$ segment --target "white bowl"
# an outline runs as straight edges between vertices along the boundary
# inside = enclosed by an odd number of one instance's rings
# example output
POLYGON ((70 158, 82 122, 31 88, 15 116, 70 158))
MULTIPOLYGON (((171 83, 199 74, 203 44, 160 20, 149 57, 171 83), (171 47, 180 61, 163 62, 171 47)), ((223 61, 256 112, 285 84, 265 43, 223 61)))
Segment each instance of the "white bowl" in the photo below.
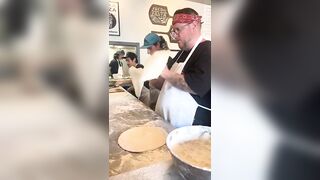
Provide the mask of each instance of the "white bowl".
POLYGON ((178 128, 169 133, 166 140, 166 144, 173 158, 173 162, 181 176, 182 176, 186 179, 195 180, 193 179, 202 180, 210 180, 211 178, 211 169, 206 168, 202 167, 198 167, 194 165, 188 163, 180 159, 172 150, 173 146, 177 144, 182 143, 186 141, 194 140, 202 138, 206 138, 211 139, 211 127, 203 126, 188 126, 184 127, 178 128))

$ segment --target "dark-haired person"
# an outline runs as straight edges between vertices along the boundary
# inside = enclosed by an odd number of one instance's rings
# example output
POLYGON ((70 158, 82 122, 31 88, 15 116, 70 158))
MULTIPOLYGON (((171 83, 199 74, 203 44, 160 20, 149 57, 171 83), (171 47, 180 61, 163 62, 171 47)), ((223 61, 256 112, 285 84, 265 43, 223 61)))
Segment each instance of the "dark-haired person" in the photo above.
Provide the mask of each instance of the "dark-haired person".
POLYGON ((176 11, 173 18, 171 35, 177 42, 180 49, 181 49, 173 59, 174 63, 170 69, 170 67, 166 67, 158 79, 150 81, 152 86, 162 88, 156 106, 156 112, 160 114, 164 119, 170 122, 173 126, 178 127, 193 125, 200 125, 211 126, 211 41, 205 40, 201 34, 201 16, 194 10, 190 8, 184 8, 176 11))
POLYGON ((138 59, 136 54, 132 52, 127 52, 126 56, 122 58, 125 58, 128 66, 129 68, 133 66, 133 67, 140 68, 144 68, 144 66, 138 62, 138 59))
POLYGON ((148 54, 152 55, 155 52, 159 50, 167 50, 169 49, 167 43, 163 37, 158 35, 154 33, 149 33, 149 34, 145 36, 144 41, 144 45, 140 48, 146 48, 148 50, 148 54))
MULTIPOLYGON (((144 43, 142 47, 141 46, 142 49, 146 48, 148 53, 148 54, 153 55, 156 51, 165 50, 170 50, 166 41, 163 37, 151 32, 152 33, 147 34, 144 39, 144 43)), ((150 98, 149 107, 154 110, 155 110, 156 103, 160 92, 159 88, 153 87, 148 84, 150 84, 149 81, 145 81, 144 86, 149 89, 150 93, 150 98)), ((174 62, 173 62, 171 57, 169 57, 167 64, 168 67, 170 68, 174 62)))
MULTIPOLYGON (((148 51, 148 54, 153 55, 156 51, 163 50, 169 50, 169 49, 168 45, 166 41, 163 37, 164 36, 158 36, 157 34, 153 33, 149 33, 149 34, 145 36, 144 41, 144 45, 140 48, 144 49, 145 47, 148 51)), ((171 57, 169 57, 167 65, 169 69, 173 64, 174 63, 171 57)))
MULTIPOLYGON (((136 97, 146 105, 149 106, 149 90, 145 87, 142 88, 141 94, 139 98, 136 96, 134 86, 132 86, 132 84, 131 80, 121 80, 123 81, 119 81, 115 84, 120 85, 123 87, 130 93, 134 96, 136 97)), ((143 65, 139 63, 138 58, 136 54, 132 52, 127 52, 125 57, 122 58, 125 59, 130 70, 132 68, 138 68, 136 69, 142 68, 143 70, 144 66, 143 65)))
POLYGON ((117 51, 114 55, 114 59, 110 62, 109 66, 110 68, 110 72, 111 76, 114 74, 118 74, 119 72, 122 73, 121 70, 122 72, 122 64, 121 60, 122 58, 125 54, 125 53, 122 49, 121 51, 117 51), (120 68, 120 72, 119 70, 120 68))

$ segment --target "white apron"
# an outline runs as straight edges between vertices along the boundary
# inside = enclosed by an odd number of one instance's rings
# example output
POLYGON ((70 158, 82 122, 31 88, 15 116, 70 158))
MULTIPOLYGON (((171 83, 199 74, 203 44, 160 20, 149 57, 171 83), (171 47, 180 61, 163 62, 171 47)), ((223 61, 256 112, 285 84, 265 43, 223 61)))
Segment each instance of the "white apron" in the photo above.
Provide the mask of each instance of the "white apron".
MULTIPOLYGON (((165 81, 161 90, 156 106, 155 111, 163 117, 167 121, 171 123, 175 128, 192 125, 197 108, 199 106, 192 96, 189 93, 172 86, 168 81, 165 81)), ((196 48, 201 41, 203 36, 200 36, 195 45, 183 63, 179 63, 175 62, 170 70, 170 71, 175 72, 181 74, 182 71, 185 65, 196 48)))
POLYGON ((120 59, 118 62, 118 73, 117 73, 119 77, 122 77, 123 73, 122 65, 121 64, 120 59))

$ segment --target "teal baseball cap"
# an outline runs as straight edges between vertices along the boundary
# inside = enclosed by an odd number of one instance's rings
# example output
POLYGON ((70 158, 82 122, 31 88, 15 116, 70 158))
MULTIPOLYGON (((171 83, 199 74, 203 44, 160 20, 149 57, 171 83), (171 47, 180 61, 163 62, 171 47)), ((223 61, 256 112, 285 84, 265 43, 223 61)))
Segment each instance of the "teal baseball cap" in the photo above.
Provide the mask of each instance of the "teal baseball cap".
POLYGON ((144 41, 144 43, 142 47, 140 48, 148 48, 156 43, 160 41, 160 37, 156 34, 154 33, 149 33, 149 34, 145 36, 144 41))

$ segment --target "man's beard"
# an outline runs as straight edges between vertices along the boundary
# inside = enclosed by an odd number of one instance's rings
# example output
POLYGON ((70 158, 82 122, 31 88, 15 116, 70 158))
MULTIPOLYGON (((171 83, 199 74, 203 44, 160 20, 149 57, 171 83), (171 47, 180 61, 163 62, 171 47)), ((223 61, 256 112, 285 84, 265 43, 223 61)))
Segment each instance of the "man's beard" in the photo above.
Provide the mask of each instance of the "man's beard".
POLYGON ((178 45, 180 49, 185 51, 189 50, 188 45, 187 47, 187 43, 185 40, 184 42, 178 43, 178 45), (181 44, 181 45, 180 46, 180 44, 181 44))

